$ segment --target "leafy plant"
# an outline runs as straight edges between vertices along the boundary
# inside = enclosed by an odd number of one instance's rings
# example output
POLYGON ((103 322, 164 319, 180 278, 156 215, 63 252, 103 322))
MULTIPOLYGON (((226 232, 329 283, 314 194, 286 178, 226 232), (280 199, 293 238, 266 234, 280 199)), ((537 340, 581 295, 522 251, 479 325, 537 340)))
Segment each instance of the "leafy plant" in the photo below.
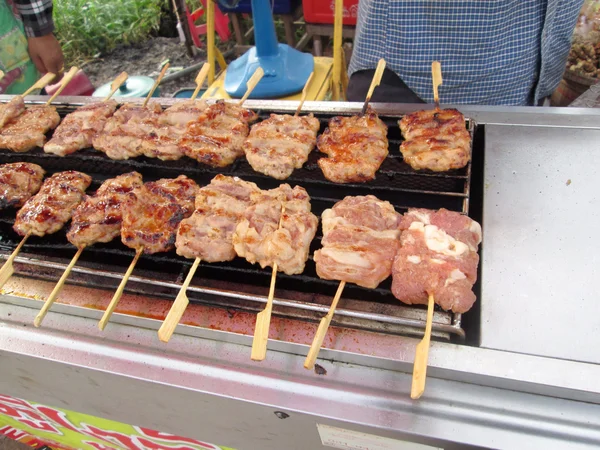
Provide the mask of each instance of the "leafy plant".
POLYGON ((109 51, 119 44, 131 44, 143 41, 149 37, 151 33, 158 29, 160 23, 161 5, 167 0, 54 0, 54 19, 58 38, 61 43, 66 58, 69 64, 78 64, 97 54, 109 51))

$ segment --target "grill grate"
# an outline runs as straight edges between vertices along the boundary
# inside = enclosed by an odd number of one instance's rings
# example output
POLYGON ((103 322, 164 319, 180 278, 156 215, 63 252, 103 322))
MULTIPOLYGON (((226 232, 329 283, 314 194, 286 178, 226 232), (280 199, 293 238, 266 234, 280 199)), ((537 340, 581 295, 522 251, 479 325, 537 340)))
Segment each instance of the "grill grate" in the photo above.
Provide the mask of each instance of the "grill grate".
MULTIPOLYGON (((443 208, 468 213, 471 172, 471 164, 463 169, 446 173, 416 172, 403 162, 399 149, 401 138, 397 121, 399 117, 383 116, 382 119, 388 127, 390 154, 378 172, 376 180, 365 184, 340 185, 326 181, 316 162, 322 155, 315 150, 303 168, 294 172, 291 177, 283 182, 304 187, 312 198, 312 210, 317 216, 347 195, 374 195, 393 204, 398 212, 405 212, 408 207, 443 208)), ((217 173, 239 176, 265 189, 277 187, 281 182, 254 172, 244 158, 225 168, 212 168, 187 158, 176 161, 163 161, 141 157, 132 160, 115 161, 92 149, 87 149, 62 158, 37 149, 21 155, 0 149, 0 163, 24 161, 40 164, 49 174, 64 170, 78 170, 92 175, 94 182, 88 191, 93 191, 106 179, 133 170, 140 171, 146 181, 185 174, 202 185, 208 184, 217 173)), ((255 294, 265 300, 270 278, 270 269, 263 270, 257 265, 251 265, 241 258, 225 263, 202 264, 191 286, 225 287, 239 293, 240 300, 247 294, 255 294), (231 279, 242 280, 238 283, 230 283, 231 279)), ((402 307, 390 292, 391 280, 387 279, 376 289, 371 290, 348 284, 344 292, 344 299, 356 300, 357 308, 372 311, 374 303, 384 307, 392 322, 405 317, 416 330, 424 328, 425 313, 421 308, 402 307), (415 310, 419 319, 414 321, 415 310)), ((306 303, 317 302, 317 294, 330 298, 335 292, 338 282, 323 280, 318 277, 311 256, 302 275, 290 276, 278 273, 277 295, 280 299, 299 300, 306 303)), ((88 248, 82 254, 78 266, 95 270, 122 273, 131 261, 134 252, 117 241, 106 244, 98 244, 88 248)), ((176 255, 174 251, 166 254, 143 255, 135 272, 147 275, 143 283, 152 284, 152 280, 167 282, 179 281, 191 265, 190 261, 176 255)), ((75 252, 66 239, 64 229, 45 238, 30 237, 22 252, 35 259, 55 262, 59 266, 68 262, 75 252)), ((21 238, 12 231, 15 210, 0 211, 0 247, 8 252, 14 248, 21 238)), ((438 311, 436 318, 438 329, 461 336, 460 316, 438 311)), ((206 301, 208 294, 200 291, 197 296, 193 289, 189 296, 191 301, 206 301)), ((321 134, 333 114, 314 114, 321 121, 321 134)), ((226 305, 230 308, 242 307, 233 294, 226 305)), ((311 246, 311 254, 320 247, 321 234, 317 235, 311 246)), ((476 125, 469 120, 467 125, 472 135, 476 125)), ((62 116, 75 107, 71 106, 60 110, 62 116)), ((268 116, 269 111, 258 111, 261 118, 268 116)), ((47 279, 56 279, 60 274, 47 275, 47 279)), ((379 316, 371 320, 385 321, 385 317, 379 316)))

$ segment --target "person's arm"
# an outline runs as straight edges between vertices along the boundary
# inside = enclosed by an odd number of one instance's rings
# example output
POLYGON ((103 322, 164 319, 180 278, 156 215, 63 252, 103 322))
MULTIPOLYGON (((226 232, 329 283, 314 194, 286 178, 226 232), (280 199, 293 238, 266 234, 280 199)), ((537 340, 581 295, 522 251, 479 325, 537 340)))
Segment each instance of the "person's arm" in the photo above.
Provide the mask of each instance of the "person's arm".
POLYGON ((52 0, 15 0, 16 6, 23 21, 25 32, 28 39, 28 45, 30 57, 37 68, 41 73, 45 73, 50 72, 58 74, 63 70, 64 60, 62 50, 59 43, 53 34, 54 28, 54 24, 52 16, 53 6, 52 0))

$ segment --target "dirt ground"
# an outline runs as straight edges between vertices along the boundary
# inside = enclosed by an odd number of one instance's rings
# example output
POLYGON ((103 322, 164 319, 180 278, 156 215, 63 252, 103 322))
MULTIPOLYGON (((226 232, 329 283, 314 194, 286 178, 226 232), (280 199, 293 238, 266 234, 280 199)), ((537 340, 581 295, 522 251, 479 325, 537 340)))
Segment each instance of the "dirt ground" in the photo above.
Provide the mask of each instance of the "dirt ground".
MULTIPOLYGON (((83 65, 82 68, 96 88, 111 81, 122 71, 126 71, 130 76, 137 75, 144 75, 154 77, 160 72, 162 62, 168 59, 171 66, 167 75, 173 73, 178 69, 184 68, 204 61, 206 57, 203 49, 199 49, 194 59, 188 56, 185 45, 180 43, 179 38, 154 37, 141 44, 128 46, 120 46, 110 53, 101 56, 83 65)), ((194 72, 176 80, 161 84, 160 88, 162 97, 170 97, 178 90, 185 87, 195 87, 194 80, 197 73, 194 72)))

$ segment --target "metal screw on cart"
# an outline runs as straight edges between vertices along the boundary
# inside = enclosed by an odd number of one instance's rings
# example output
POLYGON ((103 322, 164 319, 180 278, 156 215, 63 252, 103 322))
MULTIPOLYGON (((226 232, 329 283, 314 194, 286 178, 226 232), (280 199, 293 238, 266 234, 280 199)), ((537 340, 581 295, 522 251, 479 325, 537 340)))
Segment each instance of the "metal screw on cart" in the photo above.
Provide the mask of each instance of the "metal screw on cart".
POLYGON ((289 417, 289 414, 286 413, 281 411, 275 411, 274 414, 280 419, 285 419, 289 417))

